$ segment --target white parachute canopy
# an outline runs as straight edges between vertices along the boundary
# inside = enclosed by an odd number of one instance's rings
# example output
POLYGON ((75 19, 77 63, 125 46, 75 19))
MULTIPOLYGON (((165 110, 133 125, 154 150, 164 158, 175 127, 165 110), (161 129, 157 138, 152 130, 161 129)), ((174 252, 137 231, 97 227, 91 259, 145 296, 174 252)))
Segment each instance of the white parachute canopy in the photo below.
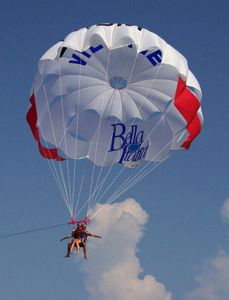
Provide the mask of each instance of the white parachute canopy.
POLYGON ((99 24, 70 33, 63 41, 50 48, 41 58, 38 65, 38 71, 32 87, 31 106, 28 112, 27 117, 35 138, 38 142, 41 154, 46 158, 50 159, 65 160, 67 176, 64 176, 64 166, 57 167, 55 162, 49 161, 51 169, 71 214, 78 210, 79 195, 74 209, 73 201, 75 197, 75 190, 81 193, 84 185, 84 181, 88 183, 88 209, 91 209, 96 199, 100 199, 104 186, 117 184, 120 173, 128 174, 125 184, 119 185, 111 195, 109 201, 115 199, 149 172, 168 157, 172 151, 187 148, 200 131, 203 119, 200 106, 201 94, 200 86, 188 67, 187 60, 178 52, 157 35, 140 27, 121 24, 99 24), (82 174, 82 164, 88 165, 88 160, 92 162, 92 167, 88 174, 76 180, 78 171, 82 174), (117 166, 134 168, 142 164, 134 175, 126 168, 119 168, 117 174, 117 166), (73 176, 70 175, 70 163, 73 159, 73 176), (109 177, 114 168, 116 174, 113 180, 109 177), (78 189, 75 181, 80 182, 78 189), (80 159, 87 159, 85 164, 80 159))

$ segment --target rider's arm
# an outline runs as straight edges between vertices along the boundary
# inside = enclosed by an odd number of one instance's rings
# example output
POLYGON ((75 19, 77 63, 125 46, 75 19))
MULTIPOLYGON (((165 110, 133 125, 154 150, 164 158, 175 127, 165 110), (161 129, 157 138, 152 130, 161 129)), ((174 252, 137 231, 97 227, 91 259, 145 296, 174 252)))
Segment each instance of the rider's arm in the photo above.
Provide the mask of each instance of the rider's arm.
POLYGON ((102 237, 91 233, 87 232, 87 235, 91 237, 99 238, 103 238, 102 237))

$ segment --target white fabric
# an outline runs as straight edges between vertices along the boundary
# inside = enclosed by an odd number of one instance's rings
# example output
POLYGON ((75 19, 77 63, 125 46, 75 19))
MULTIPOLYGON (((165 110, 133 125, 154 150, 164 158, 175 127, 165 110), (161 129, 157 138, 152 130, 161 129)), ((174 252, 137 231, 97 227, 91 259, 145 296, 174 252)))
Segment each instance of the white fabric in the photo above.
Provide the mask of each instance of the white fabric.
MULTIPOLYGON (((124 138, 136 147, 136 142, 127 137, 135 130, 131 126, 136 125, 141 151, 146 147, 146 154, 143 159, 139 158, 136 163, 144 160, 159 161, 165 158, 171 150, 179 149, 187 136, 186 122, 173 103, 176 91, 178 76, 182 77, 200 100, 201 96, 201 89, 194 75, 189 71, 186 59, 178 52, 157 35, 144 29, 140 30, 135 26, 115 25, 109 26, 93 26, 88 29, 84 28, 78 31, 70 33, 62 42, 58 42, 43 55, 39 62, 39 71, 34 82, 33 89, 35 96, 38 120, 37 124, 42 140, 61 150, 66 158, 77 159, 87 157, 97 165, 107 165, 119 162, 123 149, 117 149, 117 142, 121 148, 124 138), (109 81, 114 78, 120 78, 128 84, 124 88, 112 87, 109 81), (115 140, 115 150, 111 151, 112 135, 115 140), (123 124, 125 131, 121 125, 114 127, 119 123, 123 124), (140 142, 141 131, 144 131, 140 142), (67 48, 64 53, 63 47, 67 48), (100 49, 95 50, 99 45, 100 49), (61 50, 63 54, 60 58, 61 50)), ((203 120, 201 109, 198 116, 203 120)), ((122 162, 128 166, 130 162, 122 162)), ((133 157, 133 153, 128 156, 133 157)))

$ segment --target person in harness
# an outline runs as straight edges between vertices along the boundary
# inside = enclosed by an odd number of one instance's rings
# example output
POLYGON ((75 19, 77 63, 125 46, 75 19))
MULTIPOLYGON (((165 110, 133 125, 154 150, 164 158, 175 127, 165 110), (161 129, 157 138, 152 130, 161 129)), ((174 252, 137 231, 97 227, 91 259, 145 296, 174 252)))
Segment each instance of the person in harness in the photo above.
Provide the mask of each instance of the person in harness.
POLYGON ((75 246, 77 250, 76 252, 76 255, 78 255, 80 251, 80 248, 83 248, 84 258, 87 259, 87 251, 86 244, 88 236, 97 238, 101 238, 101 237, 86 230, 86 223, 77 223, 77 227, 72 229, 72 234, 61 239, 59 240, 62 241, 66 239, 72 238, 71 242, 68 243, 67 249, 67 253, 65 257, 69 257, 72 252, 73 252, 74 248, 75 246))
POLYGON ((79 247, 82 247, 83 248, 84 258, 87 259, 87 249, 86 245, 87 239, 88 237, 101 238, 102 238, 101 236, 91 233, 90 232, 86 230, 86 225, 84 225, 86 224, 82 225, 82 229, 80 233, 80 238, 79 247))
POLYGON ((69 257, 72 252, 73 252, 75 246, 77 250, 76 253, 76 255, 78 255, 80 250, 79 244, 80 238, 80 233, 81 227, 80 229, 80 224, 78 223, 76 228, 73 228, 71 234, 71 235, 66 236, 60 239, 60 241, 62 241, 66 239, 72 238, 72 240, 68 243, 67 248, 67 255, 66 253, 65 257, 69 257))

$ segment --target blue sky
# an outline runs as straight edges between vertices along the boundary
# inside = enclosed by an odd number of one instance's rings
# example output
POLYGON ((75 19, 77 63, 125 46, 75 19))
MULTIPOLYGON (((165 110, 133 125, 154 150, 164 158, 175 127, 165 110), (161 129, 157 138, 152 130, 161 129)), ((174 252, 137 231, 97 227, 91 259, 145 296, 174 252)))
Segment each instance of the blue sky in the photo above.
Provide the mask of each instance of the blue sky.
MULTIPOLYGON (((0 233, 5 233, 65 222, 68 217, 67 212, 45 161, 38 156, 37 149, 25 120, 25 114, 27 110, 30 87, 36 72, 38 59, 49 47, 75 29, 102 22, 114 22, 136 24, 157 33, 189 59, 190 68, 199 80, 203 93, 202 105, 205 119, 202 133, 189 151, 179 153, 175 155, 153 173, 118 200, 122 201, 132 196, 150 216, 145 226, 145 234, 138 247, 138 257, 145 274, 153 274, 172 294, 172 299, 184 300, 187 294, 197 288, 196 275, 201 273, 205 261, 217 256, 218 251, 224 249, 225 253, 229 254, 227 226, 221 221, 220 210, 229 194, 228 181, 228 154, 229 108, 227 92, 228 64, 226 47, 228 43, 228 20, 226 19, 229 6, 225 1, 196 1, 186 2, 178 0, 172 1, 101 1, 80 3, 76 1, 25 1, 8 1, 1 4, 0 17, 1 29, 0 66, 1 70, 0 77, 1 116, 0 121, 1 134, 0 145, 1 152, 0 185, 0 233)), ((0 240, 1 265, 0 272, 0 295, 2 299, 52 299, 59 300, 67 298, 70 300, 88 297, 84 284, 86 275, 79 270, 79 265, 72 260, 64 261, 65 244, 59 243, 59 238, 66 233, 69 227, 8 239, 0 240), (78 296, 74 295, 77 288, 78 296)))

